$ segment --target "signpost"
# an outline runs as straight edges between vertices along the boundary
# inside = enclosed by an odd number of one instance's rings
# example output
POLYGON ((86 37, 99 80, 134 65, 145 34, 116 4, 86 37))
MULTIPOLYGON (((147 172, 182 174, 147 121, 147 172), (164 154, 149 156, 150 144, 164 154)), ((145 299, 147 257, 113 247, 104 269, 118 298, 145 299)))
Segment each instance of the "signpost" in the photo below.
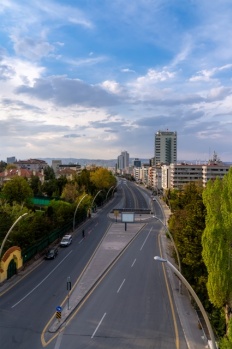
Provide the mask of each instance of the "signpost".
POLYGON ((68 311, 70 309, 69 304, 69 300, 71 288, 71 278, 69 277, 67 277, 67 284, 68 298, 68 311))
POLYGON ((61 320, 61 316, 62 308, 61 306, 57 306, 56 309, 56 317, 58 320, 59 322, 61 320))

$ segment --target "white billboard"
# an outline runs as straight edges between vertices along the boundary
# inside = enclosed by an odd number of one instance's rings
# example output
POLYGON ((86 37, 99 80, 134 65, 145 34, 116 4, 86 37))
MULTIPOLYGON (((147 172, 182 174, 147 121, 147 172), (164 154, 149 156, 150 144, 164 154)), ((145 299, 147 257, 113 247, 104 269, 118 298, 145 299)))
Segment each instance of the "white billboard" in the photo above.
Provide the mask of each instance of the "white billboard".
POLYGON ((133 222, 134 222, 135 218, 135 216, 134 212, 121 212, 121 221, 126 223, 133 222))

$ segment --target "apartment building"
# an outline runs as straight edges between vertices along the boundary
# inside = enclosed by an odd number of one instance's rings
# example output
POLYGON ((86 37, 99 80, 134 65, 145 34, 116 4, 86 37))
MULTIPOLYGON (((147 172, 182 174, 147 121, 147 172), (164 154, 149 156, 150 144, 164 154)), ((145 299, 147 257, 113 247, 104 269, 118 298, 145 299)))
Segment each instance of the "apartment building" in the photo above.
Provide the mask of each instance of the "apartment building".
POLYGON ((31 171, 35 170, 36 171, 41 171, 45 169, 49 165, 45 162, 47 161, 36 159, 29 159, 27 160, 21 160, 14 162, 14 166, 15 165, 18 167, 16 168, 26 169, 31 171))
POLYGON ((231 166, 220 163, 209 163, 204 165, 181 163, 183 164, 178 164, 162 165, 162 187, 164 190, 171 189, 181 189, 185 185, 190 182, 196 181, 201 183, 205 187, 207 183, 210 179, 214 179, 218 178, 222 179, 224 175, 228 172, 231 166))

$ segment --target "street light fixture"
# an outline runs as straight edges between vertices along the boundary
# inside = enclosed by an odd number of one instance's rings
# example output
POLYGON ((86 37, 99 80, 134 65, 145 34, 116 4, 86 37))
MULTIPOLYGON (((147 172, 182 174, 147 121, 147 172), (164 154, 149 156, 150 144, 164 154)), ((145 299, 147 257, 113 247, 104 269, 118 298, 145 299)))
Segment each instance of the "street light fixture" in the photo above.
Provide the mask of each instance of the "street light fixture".
POLYGON ((107 202, 107 198, 109 193, 112 188, 114 188, 114 186, 111 186, 108 191, 106 195, 106 200, 107 202))
POLYGON ((88 194, 85 194, 81 199, 77 205, 77 206, 74 213, 73 222, 73 233, 75 229, 75 218, 77 210, 80 205, 80 204, 83 200, 88 194))
POLYGON ((92 209, 93 205, 93 204, 95 200, 98 195, 102 190, 99 190, 95 196, 92 202, 91 207, 92 209))
MULTIPOLYGON (((162 220, 157 217, 153 215, 153 219, 154 218, 160 222, 162 224, 171 240, 177 257, 179 271, 181 274, 181 265, 179 253, 173 238, 172 235, 167 227, 163 222, 162 220)), ((181 282, 179 282, 179 290, 180 294, 182 292, 181 287, 181 282)))
POLYGON ((196 302, 203 316, 210 335, 211 341, 211 348, 213 349, 217 349, 217 347, 213 331, 209 320, 205 310, 200 300, 191 286, 181 273, 179 272, 177 268, 173 265, 166 259, 160 257, 160 256, 156 256, 155 255, 154 260, 167 263, 170 268, 173 269, 174 273, 178 276, 189 291, 196 302))
POLYGON ((18 222, 20 220, 26 215, 29 213, 25 213, 23 214, 16 219, 16 220, 8 231, 4 239, 3 240, 0 250, 0 260, 1 262, 1 257, 4 246, 7 239, 9 235, 14 227, 18 222))

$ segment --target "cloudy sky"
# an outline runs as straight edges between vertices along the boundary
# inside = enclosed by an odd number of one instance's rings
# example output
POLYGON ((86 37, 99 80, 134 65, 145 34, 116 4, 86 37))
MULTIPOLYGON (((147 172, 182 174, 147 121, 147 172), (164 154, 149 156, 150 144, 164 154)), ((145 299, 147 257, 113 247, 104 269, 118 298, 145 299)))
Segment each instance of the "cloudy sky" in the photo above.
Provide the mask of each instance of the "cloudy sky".
POLYGON ((178 131, 178 160, 208 160, 215 151, 222 161, 232 161, 232 4, 231 0, 83 0, 0 0, 0 161, 14 155, 18 159, 53 157, 64 158, 115 159, 122 151, 127 150, 131 157, 150 158, 154 156, 154 133, 160 130, 178 131))

